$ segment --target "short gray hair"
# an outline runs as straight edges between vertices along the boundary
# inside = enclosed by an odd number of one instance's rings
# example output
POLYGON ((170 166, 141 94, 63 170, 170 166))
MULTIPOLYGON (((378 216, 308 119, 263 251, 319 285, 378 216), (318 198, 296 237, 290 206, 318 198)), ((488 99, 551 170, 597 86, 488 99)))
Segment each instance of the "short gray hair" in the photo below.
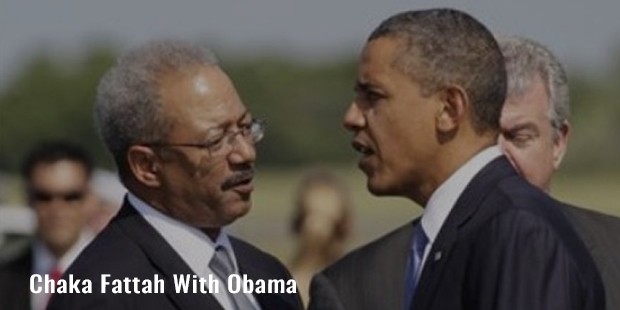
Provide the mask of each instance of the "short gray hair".
POLYGON ((554 135, 556 135, 564 122, 568 119, 570 113, 568 81, 567 75, 561 63, 548 48, 537 42, 526 38, 514 36, 502 36, 497 38, 505 58, 508 80, 507 98, 513 98, 523 95, 531 86, 537 76, 541 78, 543 82, 547 93, 549 97, 549 118, 554 129, 554 135))
POLYGON ((162 104, 159 92, 158 80, 162 75, 177 72, 194 69, 199 66, 217 66, 217 61, 214 55, 208 50, 192 44, 178 41, 155 41, 146 44, 120 57, 115 65, 105 73, 98 86, 95 107, 95 120, 100 134, 106 146, 113 156, 116 162, 122 179, 127 170, 126 152, 130 146, 139 143, 147 143, 156 142, 164 138, 167 131, 171 129, 171 124, 166 121, 160 113, 162 104))
POLYGON ((466 90, 472 104, 474 128, 480 131, 488 129, 498 130, 502 107, 505 99, 506 83, 506 76, 502 54, 491 32, 480 22, 465 12, 451 9, 432 9, 427 10, 402 12, 391 17, 381 23, 371 34, 368 41, 383 37, 391 37, 402 40, 402 46, 394 64, 395 68, 408 75, 420 84, 424 95, 428 95, 449 84, 458 84, 466 90))

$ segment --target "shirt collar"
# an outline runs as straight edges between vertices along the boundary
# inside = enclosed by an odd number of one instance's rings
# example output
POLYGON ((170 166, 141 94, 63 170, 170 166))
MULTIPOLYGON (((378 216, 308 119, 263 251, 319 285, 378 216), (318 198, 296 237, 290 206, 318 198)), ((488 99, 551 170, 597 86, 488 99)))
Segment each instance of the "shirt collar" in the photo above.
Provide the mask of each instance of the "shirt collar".
POLYGON ((33 244, 33 273, 38 274, 49 274, 53 268, 57 268, 62 274, 66 271, 70 265, 77 257, 80 253, 93 238, 92 232, 83 231, 78 238, 78 239, 63 256, 57 259, 43 242, 42 240, 36 239, 33 244))
POLYGON ((460 167, 444 182, 434 191, 427 203, 421 220, 422 226, 429 240, 429 243, 433 243, 445 221, 457 200, 469 183, 481 169, 494 159, 502 154, 498 146, 494 145, 485 149, 477 154, 460 167))
POLYGON ((235 272, 238 272, 237 261, 229 238, 226 232, 222 228, 215 242, 203 232, 195 227, 189 225, 166 215, 151 206, 130 192, 128 192, 127 198, 130 203, 156 230, 197 275, 205 276, 208 272, 208 265, 214 255, 215 247, 219 245, 224 246, 229 253, 234 265, 235 272))

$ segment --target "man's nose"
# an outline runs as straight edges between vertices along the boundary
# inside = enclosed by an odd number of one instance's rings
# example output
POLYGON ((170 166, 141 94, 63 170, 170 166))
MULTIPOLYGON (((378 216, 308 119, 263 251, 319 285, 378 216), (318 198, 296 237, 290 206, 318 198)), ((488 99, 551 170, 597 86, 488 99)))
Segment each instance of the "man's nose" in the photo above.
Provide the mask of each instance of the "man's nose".
POLYGON ((347 130, 352 131, 356 131, 361 128, 365 127, 366 123, 364 115, 359 107, 358 102, 357 104, 354 100, 349 106, 344 115, 343 121, 343 125, 347 130))
POLYGON ((237 164, 246 163, 253 163, 256 159, 256 150, 254 142, 246 138, 242 135, 235 135, 232 142, 230 140, 232 149, 229 155, 229 160, 233 163, 237 164))

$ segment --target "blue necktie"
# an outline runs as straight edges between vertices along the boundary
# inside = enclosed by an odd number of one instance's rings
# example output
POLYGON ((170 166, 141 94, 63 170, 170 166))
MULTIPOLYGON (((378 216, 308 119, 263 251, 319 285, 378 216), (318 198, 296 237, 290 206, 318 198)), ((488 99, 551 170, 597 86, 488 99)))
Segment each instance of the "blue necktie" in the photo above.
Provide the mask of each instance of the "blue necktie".
POLYGON ((425 247, 429 241, 420 222, 419 221, 413 230, 413 237, 410 252, 407 269, 405 284, 405 303, 404 301, 405 310, 411 309, 411 305, 415 294, 418 276, 422 268, 422 261, 425 247))

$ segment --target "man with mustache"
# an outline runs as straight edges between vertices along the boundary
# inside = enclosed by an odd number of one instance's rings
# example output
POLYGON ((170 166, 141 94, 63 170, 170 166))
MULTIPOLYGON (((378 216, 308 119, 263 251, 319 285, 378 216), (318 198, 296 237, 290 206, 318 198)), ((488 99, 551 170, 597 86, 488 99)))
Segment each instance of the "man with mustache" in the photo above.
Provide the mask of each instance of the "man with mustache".
POLYGON ((600 277, 586 249, 561 213, 559 204, 523 179, 501 153, 497 140, 500 130, 499 121, 506 90, 506 74, 502 54, 492 34, 478 21, 466 13, 450 9, 435 9, 399 13, 381 23, 371 34, 361 54, 355 90, 356 96, 344 115, 344 126, 354 134, 353 145, 362 155, 358 165, 367 177, 367 187, 374 195, 393 195, 407 197, 424 208, 422 217, 355 251, 317 275, 312 282, 310 309, 431 309, 522 310, 565 309, 604 309, 604 295, 600 277))
POLYGON ((301 309, 300 299, 296 293, 278 292, 255 293, 243 291, 236 293, 227 289, 227 278, 235 274, 247 276, 251 281, 274 280, 292 281, 289 272, 277 259, 240 240, 228 235, 223 228, 250 211, 256 153, 255 144, 263 138, 264 124, 253 117, 241 100, 228 76, 222 71, 210 51, 186 43, 165 41, 150 43, 123 56, 104 76, 99 84, 95 109, 96 120, 103 140, 116 162, 121 180, 129 192, 119 213, 65 273, 79 279, 92 279, 93 285, 92 294, 54 294, 49 309, 301 309), (102 274, 109 274, 111 279, 164 279, 165 293, 113 293, 111 286, 103 293, 104 279, 99 280, 102 274), (209 280, 209 292, 186 293, 175 290, 174 278, 182 275, 192 275, 209 280), (219 282, 217 292, 210 284, 213 276, 219 282))
MULTIPOLYGON (((568 78, 560 61, 545 47, 539 43, 529 39, 517 37, 499 37, 498 42, 505 57, 508 80, 507 98, 504 105, 500 122, 502 133, 499 141, 505 153, 518 171, 532 184, 549 193, 553 175, 560 165, 566 150, 570 125, 568 120, 569 114, 569 99, 568 78)), ((603 280, 606 294, 606 304, 608 309, 620 309, 620 246, 620 218, 566 204, 563 211, 584 242, 595 261, 603 280)))

